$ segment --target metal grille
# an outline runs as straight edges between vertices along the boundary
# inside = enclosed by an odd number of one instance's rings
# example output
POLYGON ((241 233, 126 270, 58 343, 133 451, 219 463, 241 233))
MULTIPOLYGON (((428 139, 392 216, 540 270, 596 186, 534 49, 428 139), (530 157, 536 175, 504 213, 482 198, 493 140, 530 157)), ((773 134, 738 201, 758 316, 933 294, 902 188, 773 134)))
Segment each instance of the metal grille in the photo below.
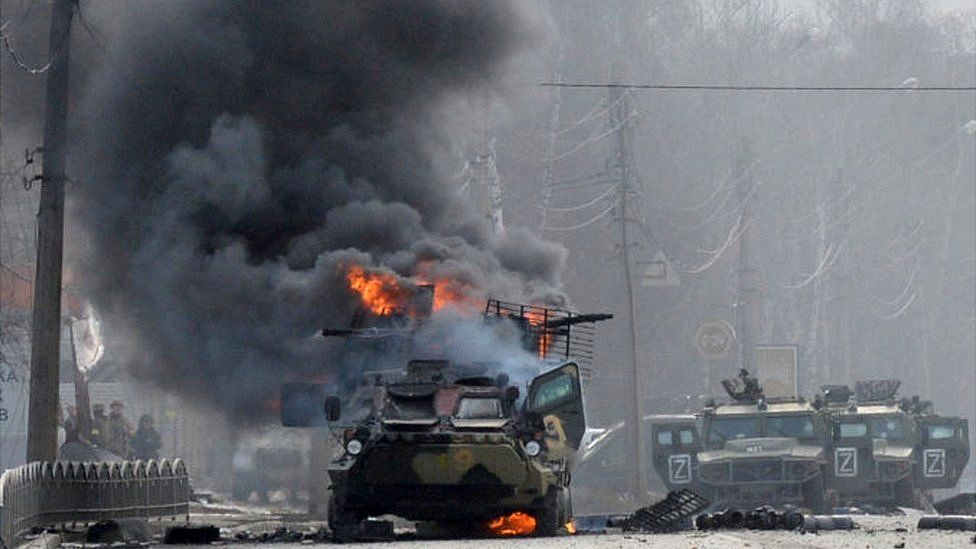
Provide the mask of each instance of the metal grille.
POLYGON ((37 526, 93 522, 100 520, 135 517, 152 518, 188 516, 190 490, 187 470, 182 460, 164 461, 80 462, 33 462, 4 472, 0 480, 0 502, 2 509, 0 520, 0 535, 7 546, 14 547, 17 536, 37 526))
POLYGON ((737 461, 733 463, 732 470, 732 480, 735 482, 761 482, 778 481, 782 480, 782 465, 780 460, 776 459, 764 459, 762 460, 753 460, 737 461))
POLYGON ((586 315, 567 310, 506 302, 494 299, 488 299, 484 315, 489 318, 506 318, 515 322, 523 334, 523 346, 526 350, 537 353, 542 360, 556 359, 577 361, 585 376, 591 375, 594 355, 595 331, 594 322, 606 319, 610 315, 586 315))

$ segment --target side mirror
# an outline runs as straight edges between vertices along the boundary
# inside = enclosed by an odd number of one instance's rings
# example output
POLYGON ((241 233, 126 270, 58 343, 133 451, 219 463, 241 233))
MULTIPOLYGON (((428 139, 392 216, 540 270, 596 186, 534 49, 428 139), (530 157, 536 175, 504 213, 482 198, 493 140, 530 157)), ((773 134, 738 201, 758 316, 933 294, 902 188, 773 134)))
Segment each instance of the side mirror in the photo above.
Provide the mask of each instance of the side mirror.
POLYGON ((336 396, 326 396, 324 404, 324 410, 327 421, 332 422, 338 421, 340 418, 340 399, 336 396))
POLYGON ((834 422, 831 426, 832 440, 836 442, 841 438, 840 433, 840 423, 834 422))

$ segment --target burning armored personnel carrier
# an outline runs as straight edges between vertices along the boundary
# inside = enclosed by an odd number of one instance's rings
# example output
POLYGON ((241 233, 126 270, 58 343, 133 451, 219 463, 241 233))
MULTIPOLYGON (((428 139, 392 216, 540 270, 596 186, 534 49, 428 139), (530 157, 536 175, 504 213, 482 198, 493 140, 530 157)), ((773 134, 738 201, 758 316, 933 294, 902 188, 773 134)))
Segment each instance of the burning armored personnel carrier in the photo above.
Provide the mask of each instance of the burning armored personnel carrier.
POLYGON ((345 375, 346 395, 326 397, 322 385, 290 383, 282 388, 282 422, 287 426, 309 426, 327 421, 341 448, 327 472, 332 483, 328 519, 331 529, 342 537, 354 537, 358 523, 369 517, 390 514, 417 521, 434 521, 456 528, 506 534, 554 535, 570 521, 570 471, 586 427, 583 405, 583 369, 577 355, 588 359, 592 324, 611 315, 582 315, 568 311, 489 300, 478 322, 486 329, 514 333, 534 375, 525 386, 512 379, 498 363, 449 360, 438 356, 438 345, 417 345, 413 337, 426 321, 381 314, 380 325, 325 331, 327 335, 344 337, 357 356, 408 359, 396 369, 371 367, 357 359, 362 376, 345 375))

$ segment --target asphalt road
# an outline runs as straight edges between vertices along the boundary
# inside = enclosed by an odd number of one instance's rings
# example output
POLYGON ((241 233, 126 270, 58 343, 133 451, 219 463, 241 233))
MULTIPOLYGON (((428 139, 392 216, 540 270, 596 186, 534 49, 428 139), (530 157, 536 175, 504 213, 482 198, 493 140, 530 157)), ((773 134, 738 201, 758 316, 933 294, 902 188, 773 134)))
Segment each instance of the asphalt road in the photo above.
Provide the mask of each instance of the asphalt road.
MULTIPOLYGON (((346 546, 397 549, 421 548, 426 549, 465 547, 488 549, 515 548, 619 548, 634 547, 716 549, 748 547, 755 548, 889 548, 915 548, 974 547, 974 532, 916 531, 917 516, 852 516, 859 529, 851 531, 828 531, 804 534, 787 531, 760 531, 734 530, 703 532, 691 531, 668 534, 586 534, 548 538, 519 538, 420 540, 402 534, 395 542, 346 544, 346 546)), ((248 542, 240 545, 267 546, 298 549, 308 547, 309 543, 280 543, 272 544, 248 542)), ((281 523, 270 521, 261 526, 256 524, 255 530, 272 529, 281 523)), ((303 525, 286 521, 289 528, 302 529, 303 525)), ((314 529, 315 525, 308 523, 303 528, 314 529)))

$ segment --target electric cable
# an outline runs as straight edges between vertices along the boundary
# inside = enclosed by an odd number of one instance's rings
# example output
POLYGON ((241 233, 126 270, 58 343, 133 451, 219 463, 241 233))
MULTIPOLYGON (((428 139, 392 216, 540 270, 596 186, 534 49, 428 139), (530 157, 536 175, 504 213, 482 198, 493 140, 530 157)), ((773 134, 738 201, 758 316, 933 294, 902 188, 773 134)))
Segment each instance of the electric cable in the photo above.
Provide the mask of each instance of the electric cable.
POLYGON ((679 91, 693 90, 702 91, 755 91, 768 92, 785 91, 808 92, 924 92, 976 92, 976 86, 918 86, 914 87, 894 86, 800 86, 778 85, 719 85, 697 84, 646 84, 602 82, 540 82, 533 85, 541 87, 554 87, 580 89, 621 89, 679 91))

